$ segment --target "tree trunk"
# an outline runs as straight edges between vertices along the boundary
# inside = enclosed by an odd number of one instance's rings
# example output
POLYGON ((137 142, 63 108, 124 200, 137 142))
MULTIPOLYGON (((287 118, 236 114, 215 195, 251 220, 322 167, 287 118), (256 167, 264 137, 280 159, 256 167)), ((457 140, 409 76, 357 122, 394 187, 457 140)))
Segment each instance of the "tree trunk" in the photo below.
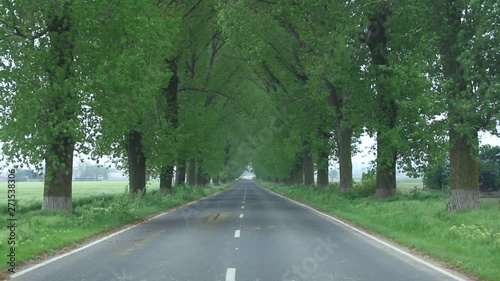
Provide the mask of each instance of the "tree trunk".
POLYGON ((308 147, 304 153, 303 156, 303 167, 304 181, 304 185, 309 186, 315 185, 314 184, 314 164, 313 159, 311 153, 310 147, 308 147))
POLYGON ((324 168, 319 168, 318 170, 317 179, 317 183, 318 187, 327 187, 329 183, 328 172, 328 167, 324 168))
MULTIPOLYGON (((167 60, 168 66, 172 73, 169 81, 167 87, 163 89, 163 94, 166 105, 164 116, 166 123, 172 126, 174 129, 178 129, 178 88, 179 82, 177 62, 174 58, 173 60, 167 60)), ((166 165, 161 167, 160 176, 160 193, 162 194, 171 193, 172 191, 173 169, 175 168, 171 165, 166 165)), ((166 159, 166 162, 170 162, 175 163, 173 159, 166 159)))
POLYGON ((142 136, 140 132, 133 130, 127 137, 127 151, 129 170, 129 191, 131 196, 135 196, 138 192, 142 194, 145 190, 146 182, 146 158, 143 151, 142 136))
POLYGON ((176 59, 168 61, 168 66, 172 74, 172 75, 167 86, 164 90, 164 94, 167 106, 165 113, 165 118, 176 130, 179 125, 179 118, 178 114, 179 110, 178 99, 178 88, 179 86, 178 67, 176 59))
POLYGON ((54 59, 55 65, 48 65, 47 70, 50 83, 53 87, 46 110, 50 111, 49 122, 53 123, 54 129, 52 133, 52 138, 48 140, 45 158, 45 169, 44 192, 42 205, 42 209, 72 211, 72 189, 73 155, 75 144, 73 137, 68 132, 75 130, 73 121, 76 122, 79 105, 74 99, 76 98, 71 89, 67 90, 67 82, 73 75, 72 65, 74 56, 73 52, 74 48, 74 43, 71 19, 71 2, 63 2, 61 8, 63 13, 54 13, 48 27, 50 42, 51 40, 50 53, 54 59))
POLYGON ((352 127, 348 128, 340 128, 337 130, 341 133, 338 134, 339 163, 340 175, 340 191, 343 192, 349 191, 353 188, 352 169, 352 147, 351 149, 352 142, 353 128, 352 127))
POLYGON ((290 181, 291 185, 303 185, 304 181, 304 177, 302 164, 301 162, 297 162, 295 166, 292 170, 291 172, 291 176, 290 181))
POLYGON ((172 189, 173 171, 174 167, 172 166, 162 167, 160 174, 160 189, 159 189, 161 194, 168 194, 172 193, 172 189))
POLYGON ((217 177, 213 178, 213 184, 216 185, 220 185, 220 177, 219 176, 215 176, 217 177))
POLYGON ((459 1, 449 3, 434 1, 435 8, 443 19, 441 28, 440 49, 442 61, 443 74, 446 80, 445 84, 449 85, 445 89, 447 96, 450 152, 450 195, 447 207, 447 211, 456 211, 467 208, 480 208, 479 185, 478 142, 478 132, 479 126, 476 114, 476 102, 478 98, 473 89, 469 89, 470 82, 464 72, 468 66, 463 66, 461 62, 463 47, 459 46, 450 46, 450 42, 454 43, 460 41, 460 36, 463 32, 463 11, 467 9, 467 3, 459 1))
POLYGON ((203 187, 207 185, 208 183, 207 176, 205 175, 201 172, 197 172, 196 179, 196 186, 203 187))
POLYGON ((450 163, 451 167, 450 174, 450 195, 447 207, 447 211, 456 211, 467 208, 480 208, 479 175, 478 148, 478 142, 477 133, 472 141, 468 140, 468 138, 452 129, 450 131, 450 142, 451 146, 450 153, 450 163))
POLYGON ((376 186, 376 196, 379 198, 386 198, 394 196, 396 191, 396 162, 398 153, 397 147, 394 143, 393 137, 390 133, 396 128, 397 116, 397 106, 388 84, 391 80, 393 75, 386 68, 389 64, 387 59, 388 53, 387 45, 388 41, 387 31, 385 26, 387 19, 391 14, 390 9, 386 9, 377 12, 371 20, 368 35, 366 39, 366 44, 368 45, 374 66, 376 81, 377 123, 377 157, 376 186))
POLYGON ((176 185, 181 185, 185 183, 186 179, 186 167, 184 163, 185 162, 180 162, 182 163, 177 166, 176 175, 176 180, 175 178, 176 185))
POLYGON ((190 159, 188 163, 187 170, 187 185, 191 186, 195 186, 196 184, 196 162, 194 159, 190 159))
POLYGON ((344 120, 343 109, 349 99, 348 93, 340 94, 334 84, 327 79, 323 78, 330 92, 328 99, 328 103, 334 110, 335 114, 333 119, 336 132, 336 142, 339 161, 340 179, 340 191, 345 192, 352 189, 353 185, 352 174, 352 151, 351 147, 352 145, 353 127, 343 127, 342 121, 344 120))
POLYGON ((377 153, 376 182, 376 198, 388 198, 394 196, 396 193, 396 168, 397 152, 391 148, 390 144, 391 140, 387 140, 387 136, 379 132, 377 135, 377 153))
POLYGON ((208 183, 207 176, 204 171, 200 162, 201 161, 197 161, 196 164, 196 186, 206 186, 208 183))
POLYGON ((45 168, 44 193, 42 209, 72 211, 72 180, 74 144, 69 137, 60 137, 61 143, 56 143, 52 144, 50 150, 47 151, 49 155, 45 161, 46 166, 45 168))
POLYGON ((320 187, 327 187, 329 183, 329 177, 328 173, 329 169, 329 156, 327 152, 325 151, 321 151, 319 157, 317 165, 317 185, 320 187))

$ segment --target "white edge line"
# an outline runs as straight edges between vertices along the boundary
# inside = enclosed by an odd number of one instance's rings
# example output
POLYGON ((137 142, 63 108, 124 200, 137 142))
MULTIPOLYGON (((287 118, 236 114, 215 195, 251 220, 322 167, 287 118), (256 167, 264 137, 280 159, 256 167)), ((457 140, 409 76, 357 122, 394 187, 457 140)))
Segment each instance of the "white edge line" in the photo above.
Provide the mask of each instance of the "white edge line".
POLYGON ((11 279, 27 273, 41 267, 73 254, 86 249, 97 244, 115 236, 133 228, 143 223, 139 224, 133 225, 127 228, 114 233, 105 237, 99 239, 83 246, 66 253, 57 256, 45 261, 28 268, 15 273, 11 275, 11 279))
POLYGON ((359 229, 354 227, 347 223, 339 219, 327 214, 317 210, 311 207, 289 198, 282 195, 274 192, 266 188, 260 187, 267 191, 290 201, 301 206, 311 210, 317 213, 343 225, 387 247, 395 251, 416 261, 445 275, 458 281, 469 281, 458 276, 442 268, 432 264, 399 248, 392 245, 382 240, 359 229))
POLYGON ((227 268, 226 274, 225 281, 235 281, 235 277, 236 269, 234 268, 227 268))
POLYGON ((150 221, 158 218, 162 216, 188 206, 202 200, 209 198, 227 190, 227 189, 216 192, 208 196, 204 197, 181 206, 176 207, 168 210, 157 215, 144 221, 141 221, 133 225, 101 238, 78 248, 74 249, 69 252, 59 255, 37 264, 22 270, 10 275, 10 278, 15 278, 22 275, 49 264, 63 258, 86 249, 104 241, 122 233, 140 225, 144 224, 150 221))
POLYGON ((240 236, 240 230, 236 230, 234 236, 235 238, 239 238, 240 236))

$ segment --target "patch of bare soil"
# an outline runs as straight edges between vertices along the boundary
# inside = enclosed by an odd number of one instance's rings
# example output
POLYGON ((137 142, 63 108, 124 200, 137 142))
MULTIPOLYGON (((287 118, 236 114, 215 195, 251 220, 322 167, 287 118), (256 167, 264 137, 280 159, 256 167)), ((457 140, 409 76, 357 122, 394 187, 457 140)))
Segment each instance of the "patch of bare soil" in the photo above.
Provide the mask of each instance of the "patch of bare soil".
POLYGON ((8 271, 6 269, 5 271, 1 271, 0 274, 0 280, 3 281, 10 280, 10 275, 8 271))

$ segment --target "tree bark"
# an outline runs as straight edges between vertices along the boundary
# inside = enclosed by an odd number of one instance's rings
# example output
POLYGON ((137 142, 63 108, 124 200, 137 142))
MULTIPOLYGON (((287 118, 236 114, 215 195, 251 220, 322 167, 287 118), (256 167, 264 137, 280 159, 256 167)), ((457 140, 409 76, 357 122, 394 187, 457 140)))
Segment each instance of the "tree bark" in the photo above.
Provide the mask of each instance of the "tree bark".
POLYGON ((352 163, 352 140, 353 130, 352 126, 347 128, 340 128, 336 129, 340 132, 338 135, 339 162, 340 176, 340 192, 347 192, 353 188, 352 163))
POLYGON ((480 208, 479 175, 478 148, 478 143, 477 132, 472 141, 465 136, 452 129, 450 131, 450 142, 451 146, 450 153, 450 162, 451 166, 450 175, 450 195, 447 207, 447 211, 456 211, 467 208, 480 208))
POLYGON ((186 179, 186 167, 184 163, 185 162, 180 162, 182 163, 177 166, 176 175, 176 180, 175 178, 176 185, 181 185, 185 183, 186 179))
POLYGON ((49 155, 45 161, 46 166, 45 169, 44 192, 42 207, 42 209, 55 210, 62 210, 70 212, 72 211, 72 180, 74 144, 71 138, 63 136, 64 137, 58 138, 61 142, 53 143, 48 151, 49 155))
POLYGON ((313 159, 311 153, 310 147, 308 147, 305 151, 303 155, 303 167, 304 181, 304 185, 309 186, 311 186, 315 184, 314 179, 314 164, 313 159))
POLYGON ((326 168, 320 168, 318 169, 317 180, 317 186, 320 187, 327 187, 329 183, 328 172, 328 167, 326 168))
POLYGON ((71 89, 67 89, 65 84, 73 75, 72 69, 74 44, 70 12, 71 12, 70 2, 64 2, 61 7, 62 13, 55 13, 48 26, 49 36, 51 42, 50 51, 55 60, 56 64, 47 68, 49 82, 53 87, 52 96, 48 98, 49 102, 46 109, 50 112, 50 120, 54 125, 54 130, 52 133, 52 137, 48 142, 48 146, 45 157, 45 169, 44 192, 42 205, 42 209, 72 211, 72 189, 73 155, 75 144, 73 137, 68 133, 74 129, 74 123, 68 123, 77 119, 76 114, 79 108, 78 103, 74 102, 74 96, 71 89))
POLYGON ((127 151, 129 170, 129 191, 131 196, 135 196, 137 193, 141 193, 145 192, 146 180, 146 158, 143 151, 142 136, 140 132, 134 130, 128 134, 127 139, 127 151))
POLYGON ((187 168, 187 185, 191 186, 195 186, 196 184, 196 162, 194 159, 190 159, 187 168))
POLYGON ((161 194, 168 194, 172 193, 173 170, 175 168, 172 166, 168 166, 164 168, 162 168, 160 176, 160 188, 159 190, 161 194))
POLYGON ((386 143, 387 141, 385 136, 381 132, 377 136, 377 153, 376 182, 376 198, 388 198, 394 196, 396 193, 396 165, 397 153, 390 149, 391 145, 386 143))
POLYGON ((327 152, 325 151, 321 151, 319 155, 319 157, 317 165, 317 186, 320 187, 327 187, 329 183, 329 174, 328 176, 329 170, 329 156, 327 152))

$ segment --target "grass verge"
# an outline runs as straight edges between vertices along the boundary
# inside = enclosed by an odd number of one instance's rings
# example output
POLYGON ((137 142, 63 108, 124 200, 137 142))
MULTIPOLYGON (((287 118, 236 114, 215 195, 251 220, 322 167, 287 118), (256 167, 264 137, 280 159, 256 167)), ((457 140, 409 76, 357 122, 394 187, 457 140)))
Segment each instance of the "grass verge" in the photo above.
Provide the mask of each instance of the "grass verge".
MULTIPOLYGON (((54 254, 66 247, 74 245, 89 238, 137 221, 157 213, 206 196, 227 188, 233 184, 219 186, 189 188, 182 186, 174 187, 172 194, 166 195, 161 195, 155 190, 132 199, 127 193, 113 194, 105 194, 73 198, 74 213, 40 210, 41 202, 26 204, 16 210, 16 261, 18 265, 41 256, 54 254)), ((4 226, 0 231, 0 270, 8 268, 7 259, 8 247, 7 243, 8 229, 4 226)), ((7 222, 7 208, 2 208, 0 215, 0 221, 7 222)))
POLYGON ((370 196, 366 197, 357 192, 343 194, 338 191, 338 187, 334 186, 323 189, 311 187, 293 187, 268 183, 260 183, 264 186, 273 191, 341 218, 384 236, 417 251, 445 262, 459 271, 471 273, 482 279, 494 281, 500 280, 500 199, 482 199, 482 208, 478 210, 466 210, 454 213, 449 213, 445 211, 447 196, 446 192, 416 190, 409 192, 400 192, 393 198, 386 200, 380 200, 370 196))

